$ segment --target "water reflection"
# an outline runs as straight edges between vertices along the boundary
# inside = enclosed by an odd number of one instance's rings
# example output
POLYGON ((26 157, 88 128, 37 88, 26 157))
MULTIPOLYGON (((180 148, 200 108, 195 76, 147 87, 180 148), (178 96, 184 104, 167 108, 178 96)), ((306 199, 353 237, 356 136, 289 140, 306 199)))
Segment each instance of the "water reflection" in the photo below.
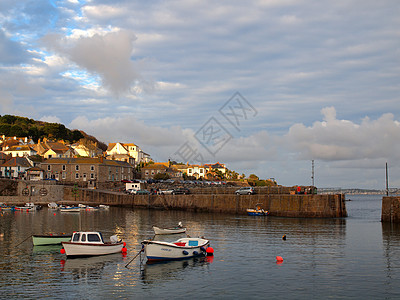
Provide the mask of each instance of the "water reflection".
POLYGON ((142 265, 141 274, 141 279, 144 284, 160 284, 169 281, 179 280, 183 280, 186 275, 191 277, 191 271, 200 271, 200 270, 208 267, 208 265, 212 263, 214 258, 211 256, 207 256, 174 261, 154 262, 148 262, 142 265))
MULTIPOLYGON (((398 223, 382 222, 382 235, 383 243, 384 257, 386 264, 386 275, 390 280, 393 277, 394 271, 397 267, 397 270, 400 266, 397 258, 400 257, 400 224, 398 223)), ((388 286, 391 281, 389 280, 387 284, 388 286)))
POLYGON ((74 280, 88 279, 101 279, 104 268, 108 265, 115 265, 123 260, 123 256, 120 252, 115 254, 83 258, 74 258, 64 259, 60 260, 61 268, 61 272, 67 272, 71 274, 74 280))

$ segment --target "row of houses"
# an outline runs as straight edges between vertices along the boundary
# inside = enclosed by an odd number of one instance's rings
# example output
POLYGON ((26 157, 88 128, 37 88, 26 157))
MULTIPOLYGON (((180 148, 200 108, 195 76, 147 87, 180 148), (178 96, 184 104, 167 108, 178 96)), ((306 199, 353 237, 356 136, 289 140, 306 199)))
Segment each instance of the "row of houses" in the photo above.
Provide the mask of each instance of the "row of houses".
POLYGON ((224 164, 219 163, 201 165, 177 164, 170 161, 161 163, 151 161, 150 156, 142 151, 135 143, 110 143, 106 151, 102 151, 93 144, 88 144, 87 142, 68 145, 62 141, 52 141, 48 139, 39 140, 36 144, 29 138, 5 138, 3 135, 0 139, 0 146, 2 150, 0 154, 0 177, 25 179, 30 180, 39 180, 52 179, 62 182, 85 182, 90 186, 94 186, 98 183, 131 180, 135 178, 152 179, 157 174, 162 173, 173 179, 182 179, 185 175, 198 179, 204 179, 215 178, 216 174, 225 174, 227 170, 224 164), (141 174, 136 172, 138 163, 145 166, 141 168, 141 174))
POLYGON ((225 165, 218 162, 214 164, 195 165, 185 164, 173 164, 169 161, 167 162, 153 163, 146 166, 141 169, 141 179, 152 179, 157 174, 166 174, 172 179, 182 179, 183 175, 185 174, 196 179, 209 179, 214 178, 218 176, 225 176, 227 169, 225 165))
POLYGON ((150 155, 141 150, 140 147, 132 143, 110 143, 106 151, 103 152, 97 145, 96 143, 83 139, 80 141, 71 145, 67 144, 63 141, 53 141, 45 138, 42 140, 38 139, 38 143, 34 143, 32 139, 25 137, 21 138, 17 137, 5 137, 4 135, 0 137, 0 147, 2 152, 13 157, 31 157, 37 155, 45 159, 54 158, 63 158, 86 157, 94 158, 97 157, 104 157, 110 160, 125 161, 135 166, 141 163, 148 163, 151 159, 150 155))

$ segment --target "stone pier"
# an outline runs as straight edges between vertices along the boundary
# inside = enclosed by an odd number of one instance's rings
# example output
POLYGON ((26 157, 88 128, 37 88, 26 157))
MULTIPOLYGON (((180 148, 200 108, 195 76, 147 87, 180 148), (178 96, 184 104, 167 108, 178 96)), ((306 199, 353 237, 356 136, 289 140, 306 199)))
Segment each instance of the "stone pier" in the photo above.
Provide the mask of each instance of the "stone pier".
POLYGON ((383 222, 400 223, 400 197, 389 197, 387 196, 382 198, 382 206, 381 221, 383 222))

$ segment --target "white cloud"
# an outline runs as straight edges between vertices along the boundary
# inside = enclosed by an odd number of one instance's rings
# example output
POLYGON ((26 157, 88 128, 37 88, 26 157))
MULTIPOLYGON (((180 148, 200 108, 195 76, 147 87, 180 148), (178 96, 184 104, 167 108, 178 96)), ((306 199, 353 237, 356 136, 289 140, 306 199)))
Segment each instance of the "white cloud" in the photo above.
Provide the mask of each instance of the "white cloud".
POLYGON ((313 125, 308 127, 302 124, 295 124, 291 126, 285 138, 291 149, 296 152, 301 159, 316 159, 328 161, 345 160, 374 159, 400 159, 400 143, 396 142, 400 140, 400 125, 399 121, 395 120, 393 114, 389 113, 383 115, 376 120, 370 120, 368 117, 364 118, 360 124, 347 120, 338 120, 336 117, 336 111, 332 106, 321 110, 324 117, 324 121, 318 121, 313 123, 313 125))
POLYGON ((56 116, 52 115, 54 116, 44 116, 40 118, 40 121, 52 123, 62 123, 60 119, 56 116))

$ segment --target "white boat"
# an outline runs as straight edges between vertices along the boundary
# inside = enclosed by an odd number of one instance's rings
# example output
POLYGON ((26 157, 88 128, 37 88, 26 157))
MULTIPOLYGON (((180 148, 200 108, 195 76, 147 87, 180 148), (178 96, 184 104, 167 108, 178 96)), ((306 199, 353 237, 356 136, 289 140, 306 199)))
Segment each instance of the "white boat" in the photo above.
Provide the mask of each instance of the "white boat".
POLYGON ((53 202, 49 202, 51 203, 48 203, 48 208, 51 209, 57 209, 60 207, 56 204, 58 203, 53 202))
POLYGON ((33 211, 40 210, 41 208, 41 206, 37 205, 36 206, 33 202, 29 202, 24 205, 26 206, 19 207, 15 207, 15 210, 26 211, 33 211))
POLYGON ((105 209, 105 210, 109 209, 109 206, 107 205, 101 205, 103 204, 99 205, 100 210, 101 209, 105 209))
POLYGON ((156 235, 160 235, 177 234, 184 233, 186 232, 186 228, 181 227, 167 228, 161 228, 154 226, 153 227, 154 232, 156 235))
POLYGON ((80 212, 81 210, 81 208, 79 207, 67 206, 63 206, 59 208, 60 212, 80 212))
POLYGON ((49 245, 61 245, 62 242, 66 241, 70 241, 72 236, 71 234, 67 235, 67 234, 54 235, 50 234, 48 235, 32 235, 32 239, 33 243, 34 246, 49 245))
POLYGON ((125 243, 118 239, 116 235, 110 236, 110 242, 105 242, 100 232, 74 232, 72 238, 70 242, 62 242, 63 250, 62 248, 61 253, 65 253, 69 257, 79 257, 94 256, 111 254, 121 252, 125 252, 126 248, 124 247, 125 243))
POLYGON ((162 241, 144 240, 142 243, 144 251, 148 261, 178 260, 202 255, 206 255, 207 248, 209 247, 209 240, 204 239, 200 238, 181 238, 176 241, 171 243, 162 241))

